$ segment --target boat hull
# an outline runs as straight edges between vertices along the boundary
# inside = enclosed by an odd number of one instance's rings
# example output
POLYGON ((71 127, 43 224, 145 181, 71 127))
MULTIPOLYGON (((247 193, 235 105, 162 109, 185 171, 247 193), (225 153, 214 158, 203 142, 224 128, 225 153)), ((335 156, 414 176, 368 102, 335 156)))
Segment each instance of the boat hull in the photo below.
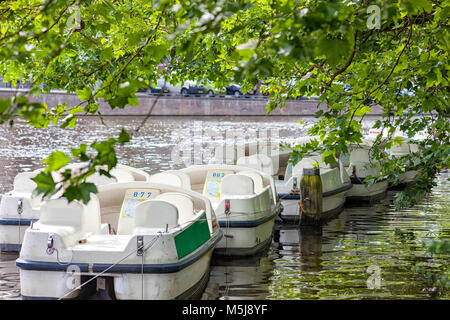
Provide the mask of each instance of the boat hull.
POLYGON ((24 236, 26 230, 29 226, 31 222, 29 219, 24 219, 20 220, 14 219, 0 219, 0 252, 19 252, 21 248, 24 236))
POLYGON ((117 299, 122 300, 161 300, 184 299, 198 299, 201 295, 208 279, 212 250, 210 250, 201 258, 187 267, 177 272, 157 274, 133 274, 129 273, 114 277, 114 290, 117 299), (143 294, 141 289, 143 285, 143 294))
POLYGON ((401 175, 399 179, 400 183, 399 183, 396 185, 392 185, 391 181, 389 184, 389 190, 401 190, 413 184, 414 184, 414 179, 418 172, 414 170, 410 170, 401 175))
MULTIPOLYGON (((346 203, 349 205, 371 205, 376 202, 384 198, 386 194, 388 186, 388 182, 387 180, 381 181, 369 186, 362 182, 360 183, 353 183, 353 187, 347 193, 346 198, 347 196, 346 203)), ((363 182, 363 178, 359 180, 363 182)))
POLYGON ((86 298, 86 293, 81 289, 73 291, 80 283, 84 283, 94 276, 99 276, 103 271, 107 271, 100 276, 113 278, 115 298, 121 300, 138 300, 142 299, 150 300, 195 299, 200 296, 207 283, 212 253, 215 247, 222 236, 222 231, 207 242, 209 244, 188 258, 176 263, 164 264, 99 264, 77 263, 65 264, 56 262, 36 261, 17 259, 16 264, 20 270, 20 276, 21 294, 23 299, 31 299, 44 300, 64 298, 65 299, 82 299, 86 298))
MULTIPOLYGON (((322 220, 324 221, 329 220, 337 216, 343 211, 346 198, 345 192, 335 194, 323 198, 323 202, 322 207, 323 207, 322 220)), ((286 199, 282 200, 283 207, 284 207, 283 211, 280 215, 280 217, 284 223, 299 223, 300 219, 299 196, 298 199, 286 199)))
POLYGON ((269 220, 256 225, 250 221, 230 221, 228 227, 226 220, 219 221, 221 227, 224 232, 224 236, 217 246, 214 253, 218 255, 243 256, 253 255, 266 249, 270 245, 272 237, 272 232, 275 220, 275 215, 271 215, 269 220))

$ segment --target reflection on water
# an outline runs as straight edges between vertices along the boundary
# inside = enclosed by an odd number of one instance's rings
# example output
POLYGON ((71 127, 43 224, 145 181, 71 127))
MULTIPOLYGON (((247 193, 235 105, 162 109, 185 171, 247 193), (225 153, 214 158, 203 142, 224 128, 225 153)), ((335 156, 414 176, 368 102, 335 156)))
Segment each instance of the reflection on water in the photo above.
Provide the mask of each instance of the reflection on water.
MULTIPOLYGON (((424 274, 413 271, 414 266, 420 265, 439 275, 449 265, 449 257, 444 255, 430 257, 422 246, 424 240, 441 238, 450 239, 449 186, 447 182, 450 174, 444 173, 439 178, 437 187, 418 206, 395 213, 392 206, 392 193, 378 205, 366 208, 346 208, 340 216, 320 229, 306 229, 283 225, 275 225, 272 246, 260 256, 244 259, 215 258, 212 264, 210 279, 203 298, 210 299, 403 299, 449 298, 448 292, 429 281, 424 274)), ((193 141, 202 143, 201 147, 206 149, 208 143, 226 138, 225 132, 242 130, 250 140, 260 132, 271 132, 282 137, 301 136, 308 130, 297 125, 298 118, 220 117, 187 118, 183 117, 156 117, 150 119, 138 134, 134 134, 132 142, 118 149, 119 162, 143 169, 150 173, 185 166, 173 160, 172 151, 175 146, 190 148, 193 141), (216 133, 213 138, 206 135, 189 135, 189 129, 200 125, 203 130, 216 133)), ((12 127, 0 126, 0 165, 3 169, 0 173, 0 194, 10 190, 15 176, 19 171, 32 170, 41 167, 40 160, 56 149, 68 152, 80 143, 86 143, 119 134, 121 126, 131 132, 140 125, 141 117, 106 117, 104 126, 97 118, 81 118, 76 129, 62 130, 54 126, 46 130, 31 129, 19 122, 12 127)), ((2 253, 0 257, 0 299, 20 298, 19 274, 15 264, 16 255, 2 253)), ((303 118, 304 122, 311 125, 313 118, 303 118)), ((366 128, 372 124, 371 120, 365 123, 366 128)), ((207 152, 204 161, 208 160, 207 152)))
POLYGON ((17 254, 12 254, 0 253, 0 299, 19 299, 20 295, 19 273, 15 265, 15 261, 17 257, 17 254))

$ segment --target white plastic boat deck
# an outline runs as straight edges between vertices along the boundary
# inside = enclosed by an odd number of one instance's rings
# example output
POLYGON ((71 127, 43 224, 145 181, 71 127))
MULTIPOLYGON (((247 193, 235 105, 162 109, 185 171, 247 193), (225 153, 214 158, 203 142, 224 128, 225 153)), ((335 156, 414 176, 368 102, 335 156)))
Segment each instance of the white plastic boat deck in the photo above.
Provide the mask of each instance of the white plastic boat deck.
POLYGON ((128 235, 93 235, 88 237, 86 243, 78 244, 72 247, 71 250, 76 251, 96 251, 119 252, 124 252, 132 236, 128 235))

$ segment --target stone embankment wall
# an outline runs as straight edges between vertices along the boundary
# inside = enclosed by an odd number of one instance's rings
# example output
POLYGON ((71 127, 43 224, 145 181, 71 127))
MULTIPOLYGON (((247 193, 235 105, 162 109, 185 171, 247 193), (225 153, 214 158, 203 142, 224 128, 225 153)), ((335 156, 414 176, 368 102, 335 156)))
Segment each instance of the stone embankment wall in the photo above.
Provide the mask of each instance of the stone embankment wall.
MULTIPOLYGON (((268 99, 264 97, 234 97, 226 96, 206 97, 184 96, 178 95, 157 97, 146 94, 137 94, 140 104, 135 107, 127 106, 123 109, 116 108, 113 111, 105 101, 100 103, 99 111, 104 115, 129 115, 134 116, 147 115, 151 109, 156 99, 158 99, 153 109, 151 114, 157 116, 216 116, 220 115, 225 116, 265 116, 268 99)), ((271 112, 269 116, 287 116, 291 115, 302 116, 314 115, 320 109, 326 109, 326 105, 323 103, 319 105, 317 100, 288 100, 284 109, 276 109, 271 112)), ((76 94, 68 94, 64 92, 51 92, 38 97, 33 97, 29 99, 38 102, 44 102, 50 107, 67 102, 69 106, 77 106, 80 102, 76 94)), ((5 98, 10 96, 17 91, 22 92, 26 95, 26 90, 21 89, 17 90, 5 89, 0 89, 0 98, 5 98)), ((379 116, 382 112, 380 106, 374 106, 371 114, 379 116)))

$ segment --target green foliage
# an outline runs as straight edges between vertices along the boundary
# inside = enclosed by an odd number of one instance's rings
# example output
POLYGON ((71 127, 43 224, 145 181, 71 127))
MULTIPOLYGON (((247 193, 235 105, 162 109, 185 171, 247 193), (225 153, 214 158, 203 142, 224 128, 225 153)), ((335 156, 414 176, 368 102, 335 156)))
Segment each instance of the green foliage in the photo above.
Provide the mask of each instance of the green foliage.
MULTIPOLYGON (((30 125, 40 128, 59 123, 62 128, 75 128, 78 114, 97 114, 100 101, 107 101, 112 109, 138 105, 136 92, 163 77, 174 84, 189 80, 207 80, 218 89, 232 82, 242 83, 244 92, 260 82, 269 83, 263 90, 271 95, 266 111, 284 107, 287 99, 299 96, 319 96, 319 102, 328 104, 328 110, 316 113, 318 120, 308 133, 318 136, 326 163, 333 163, 335 156, 347 151, 347 143, 361 143, 363 118, 378 104, 384 113, 376 126, 389 129, 391 135, 397 126, 411 137, 417 132, 426 128, 435 133, 429 143, 423 145, 425 155, 418 164, 411 166, 408 158, 384 162, 385 175, 394 178, 410 166, 421 170, 415 188, 399 196, 397 203, 403 206, 429 190, 437 173, 449 164, 449 104, 448 98, 449 76, 448 53, 450 46, 449 1, 412 0, 340 1, 335 0, 273 1, 257 0, 237 1, 215 0, 194 0, 189 2, 136 0, 130 1, 11 0, 0 2, 0 72, 7 82, 31 81, 34 85, 28 96, 17 95, 10 99, 0 99, 0 123, 12 123, 15 116, 23 117, 30 125), (47 92, 53 89, 63 89, 77 94, 81 102, 76 106, 59 105, 50 107, 30 101, 29 95, 47 92), (378 27, 370 26, 371 16, 368 5, 377 5, 380 11, 378 27)), ((98 163, 115 164, 114 146, 116 142, 107 140, 90 146, 98 153, 98 163)), ((294 149, 293 159, 299 159, 307 149, 294 149)), ((83 150, 77 150, 77 157, 90 158, 83 150)), ((374 149, 381 158, 381 147, 375 144, 374 149)))
POLYGON ((83 161, 83 165, 78 169, 71 170, 66 167, 71 160, 67 155, 60 151, 55 151, 42 161, 48 166, 32 180, 38 184, 35 193, 44 197, 51 197, 59 192, 70 201, 79 200, 86 204, 90 199, 90 193, 98 193, 95 184, 83 181, 88 177, 96 173, 111 178, 110 170, 116 166, 117 162, 115 147, 118 144, 122 144, 130 141, 131 137, 125 129, 122 129, 118 138, 110 138, 105 141, 94 142, 89 145, 93 152, 89 152, 87 144, 81 144, 79 148, 71 148, 71 154, 74 160, 83 161), (52 172, 58 172, 59 174, 52 175, 52 172))

